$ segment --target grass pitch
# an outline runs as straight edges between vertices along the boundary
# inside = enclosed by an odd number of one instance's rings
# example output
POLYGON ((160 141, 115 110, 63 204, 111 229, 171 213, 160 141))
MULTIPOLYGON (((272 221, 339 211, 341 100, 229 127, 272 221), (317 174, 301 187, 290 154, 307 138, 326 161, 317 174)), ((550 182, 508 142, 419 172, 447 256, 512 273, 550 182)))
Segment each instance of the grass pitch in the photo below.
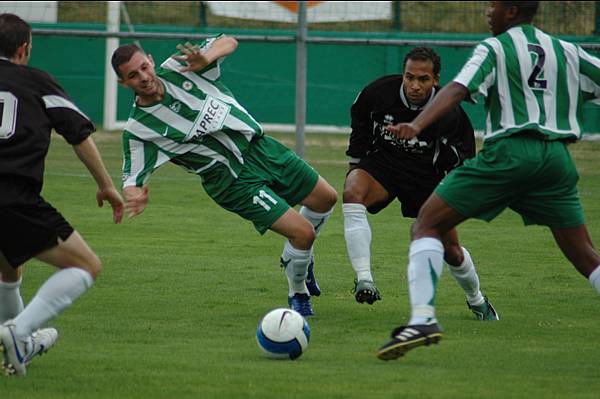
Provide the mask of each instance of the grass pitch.
MULTIPOLYGON (((61 332, 56 347, 30 365, 27 378, 0 378, 1 398, 87 398, 263 398, 596 398, 600 387, 598 332, 600 328, 600 297, 560 253, 546 227, 524 227, 517 215, 508 210, 491 224, 470 220, 458 228, 462 244, 471 251, 479 272, 483 290, 500 313, 500 322, 477 322, 467 308, 462 292, 446 270, 438 286, 437 313, 445 334, 439 345, 415 349, 398 361, 382 362, 375 357, 376 350, 385 343, 392 328, 407 321, 409 314, 406 274, 410 219, 402 219, 398 202, 369 219, 373 232, 373 272, 384 299, 372 306, 356 304, 351 292, 354 275, 346 255, 341 207, 341 196, 346 167, 346 136, 308 135, 305 158, 339 191, 340 202, 316 244, 316 275, 324 294, 312 302, 317 315, 309 319, 312 335, 308 351, 298 361, 277 361, 264 358, 253 337, 259 320, 269 309, 286 306, 286 278, 278 263, 284 239, 271 232, 260 238, 250 223, 217 207, 204 193, 198 179, 169 164, 157 171, 150 181, 150 203, 145 213, 120 225, 112 225, 109 208, 95 208, 95 185, 68 145, 61 139, 53 140, 47 163, 44 196, 74 225, 103 260, 104 271, 93 288, 51 324, 61 332)), ((580 191, 592 237, 600 243, 600 170, 598 166, 599 142, 583 142, 571 147, 581 175, 580 191)), ((121 165, 119 134, 95 134, 95 139, 117 184, 121 165)), ((53 269, 33 260, 28 264, 22 291, 27 302, 53 269)), ((279 139, 293 148, 294 137, 280 134, 279 139)))

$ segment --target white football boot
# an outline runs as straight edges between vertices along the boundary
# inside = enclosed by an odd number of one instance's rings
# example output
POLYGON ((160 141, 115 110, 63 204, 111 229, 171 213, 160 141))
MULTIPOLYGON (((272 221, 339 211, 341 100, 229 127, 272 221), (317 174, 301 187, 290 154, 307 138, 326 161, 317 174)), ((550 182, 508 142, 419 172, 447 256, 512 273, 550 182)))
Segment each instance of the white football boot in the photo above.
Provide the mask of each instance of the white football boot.
POLYGON ((58 336, 57 331, 53 328, 47 328, 38 330, 29 336, 27 340, 23 341, 17 338, 15 334, 15 324, 11 321, 6 321, 0 328, 0 350, 3 354, 2 368, 4 369, 5 375, 17 375, 26 376, 26 367, 36 355, 40 355, 48 351, 54 344, 58 336))
POLYGON ((33 346, 32 352, 28 358, 27 363, 29 363, 34 357, 38 355, 40 356, 45 353, 51 348, 53 347, 58 337, 58 331, 54 328, 43 328, 36 331, 31 335, 33 346))

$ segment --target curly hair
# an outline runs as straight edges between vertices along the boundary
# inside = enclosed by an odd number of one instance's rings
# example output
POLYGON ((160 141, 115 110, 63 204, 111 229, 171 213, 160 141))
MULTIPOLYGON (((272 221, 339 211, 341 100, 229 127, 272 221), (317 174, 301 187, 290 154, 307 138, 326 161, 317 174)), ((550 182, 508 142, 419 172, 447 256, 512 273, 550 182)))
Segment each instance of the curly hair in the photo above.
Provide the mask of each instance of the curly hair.
POLYGON ((403 65, 404 69, 408 60, 431 61, 433 65, 433 71, 435 76, 439 76, 441 69, 441 60, 439 56, 432 48, 428 47, 415 47, 409 51, 406 55, 404 59, 403 65))

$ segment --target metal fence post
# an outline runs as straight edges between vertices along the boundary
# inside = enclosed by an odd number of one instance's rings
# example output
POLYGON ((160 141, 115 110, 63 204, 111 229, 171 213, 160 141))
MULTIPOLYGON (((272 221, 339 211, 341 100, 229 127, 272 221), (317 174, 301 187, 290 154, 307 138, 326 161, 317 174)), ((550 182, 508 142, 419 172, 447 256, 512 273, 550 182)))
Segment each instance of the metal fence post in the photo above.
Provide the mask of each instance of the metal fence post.
POLYGON ((305 144, 306 111, 307 59, 306 50, 307 30, 306 1, 298 1, 298 27, 296 41, 296 104, 295 108, 296 136, 296 146, 295 150, 298 156, 303 157, 305 144))
POLYGON ((596 35, 600 35, 600 1, 595 1, 595 10, 594 29, 593 34, 596 35))
MULTIPOLYGON (((105 68, 104 102, 103 109, 103 127, 107 130, 116 130, 117 112, 116 104, 117 100, 117 79, 116 75, 112 69, 111 61, 112 53, 119 47, 119 39, 116 37, 110 37, 106 39, 105 68)), ((107 4, 107 11, 106 30, 109 32, 119 32, 120 24, 120 1, 109 1, 107 4)))
POLYGON ((201 28, 203 28, 207 27, 206 16, 206 6, 204 2, 200 2, 199 9, 199 24, 201 28))
POLYGON ((393 25, 393 29, 399 32, 402 28, 401 23, 401 2, 399 1, 393 1, 392 4, 393 9, 392 11, 393 25))

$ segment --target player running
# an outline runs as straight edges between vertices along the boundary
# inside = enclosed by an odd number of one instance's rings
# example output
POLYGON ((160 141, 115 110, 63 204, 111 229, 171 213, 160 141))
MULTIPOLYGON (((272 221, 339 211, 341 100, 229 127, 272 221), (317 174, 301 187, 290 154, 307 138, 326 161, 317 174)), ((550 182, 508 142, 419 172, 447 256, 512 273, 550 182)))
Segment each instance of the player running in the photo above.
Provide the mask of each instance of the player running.
POLYGON ((112 205, 114 222, 119 223, 122 217, 123 201, 107 172, 91 136, 95 129, 91 121, 82 113, 50 75, 37 69, 28 66, 32 46, 31 27, 15 14, 1 14, 0 19, 0 322, 0 349, 3 353, 3 368, 7 374, 25 375, 28 363, 37 355, 46 351, 54 344, 58 332, 52 328, 37 330, 68 307, 80 296, 92 286, 101 269, 101 262, 83 239, 64 218, 61 214, 40 196, 43 184, 44 160, 48 151, 52 129, 64 137, 93 176, 99 188, 96 196, 99 207, 106 200, 112 205), (24 263, 33 257, 60 269, 46 281, 24 309, 20 292, 24 263))
POLYGON ((447 85, 412 123, 400 124, 389 128, 400 139, 418 138, 424 129, 462 101, 484 99, 487 114, 483 148, 476 157, 453 171, 440 183, 424 205, 413 226, 408 269, 412 314, 407 326, 400 326, 392 332, 391 340, 378 351, 378 358, 385 360, 398 358, 410 349, 439 341, 442 335, 433 304, 436 290, 435 283, 441 272, 444 252, 440 238, 449 230, 470 217, 490 221, 508 207, 519 213, 526 225, 535 224, 548 226, 562 252, 581 274, 588 278, 595 289, 600 292, 600 257, 594 247, 586 227, 576 185, 578 178, 577 170, 566 146, 581 136, 580 118, 584 100, 600 98, 600 61, 576 45, 548 35, 531 24, 540 3, 536 1, 501 2, 492 1, 486 14, 494 37, 485 40, 475 48, 474 52, 453 82, 447 85))

